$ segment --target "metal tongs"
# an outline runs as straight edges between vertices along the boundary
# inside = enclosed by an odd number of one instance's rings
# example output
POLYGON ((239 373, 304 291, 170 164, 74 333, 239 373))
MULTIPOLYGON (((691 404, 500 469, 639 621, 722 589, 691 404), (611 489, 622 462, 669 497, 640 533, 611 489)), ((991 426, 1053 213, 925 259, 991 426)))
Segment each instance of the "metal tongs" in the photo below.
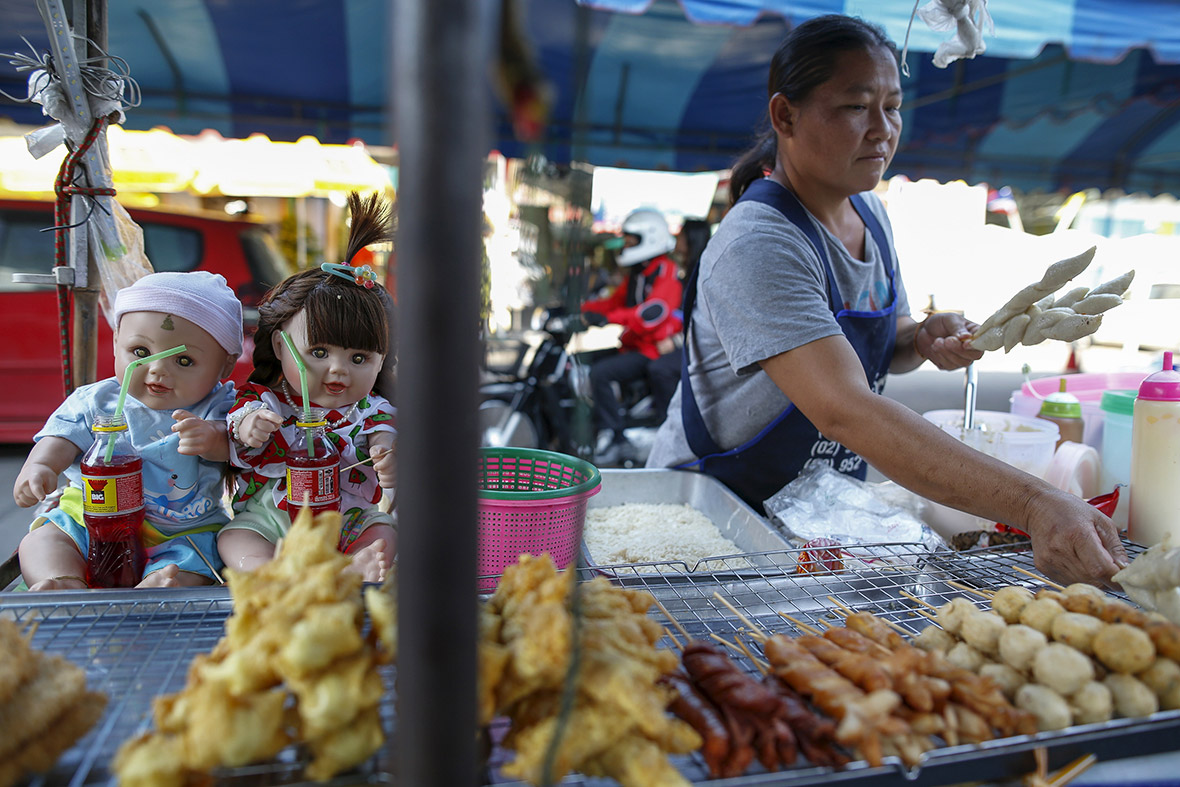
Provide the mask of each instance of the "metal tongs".
POLYGON ((966 366, 965 401, 965 409, 963 426, 964 430, 972 430, 976 428, 975 421, 977 390, 978 381, 977 370, 973 363, 966 366))

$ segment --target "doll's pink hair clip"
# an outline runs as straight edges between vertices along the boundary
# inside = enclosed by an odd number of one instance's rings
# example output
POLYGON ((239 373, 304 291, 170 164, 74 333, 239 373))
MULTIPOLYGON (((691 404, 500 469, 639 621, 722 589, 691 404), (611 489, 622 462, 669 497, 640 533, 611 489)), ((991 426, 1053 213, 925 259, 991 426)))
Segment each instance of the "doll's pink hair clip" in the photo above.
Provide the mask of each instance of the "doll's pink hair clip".
POLYGON ((324 271, 355 283, 368 289, 374 288, 376 282, 376 274, 368 264, 356 267, 347 264, 335 263, 322 263, 320 267, 324 271))

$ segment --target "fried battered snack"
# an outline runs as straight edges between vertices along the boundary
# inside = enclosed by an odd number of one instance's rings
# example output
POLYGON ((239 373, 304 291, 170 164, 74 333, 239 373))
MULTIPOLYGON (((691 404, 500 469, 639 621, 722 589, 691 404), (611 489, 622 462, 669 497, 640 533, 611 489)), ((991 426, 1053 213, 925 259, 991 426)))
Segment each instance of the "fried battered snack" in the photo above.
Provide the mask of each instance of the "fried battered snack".
POLYGON ((291 743, 305 743, 312 757, 306 776, 323 781, 368 759, 384 742, 378 706, 385 689, 377 665, 390 662, 396 643, 396 612, 388 588, 372 589, 365 596, 373 605, 373 631, 365 637, 360 575, 342 571, 350 559, 336 551, 340 514, 322 514, 314 519, 306 510, 293 524, 275 560, 250 573, 227 572, 235 612, 226 622, 225 635, 209 654, 197 656, 190 665, 186 687, 177 693, 157 698, 152 709, 157 729, 124 743, 113 763, 121 785, 179 784, 197 779, 213 768, 238 766, 270 759, 291 743))
POLYGON ((48 771, 62 754, 89 730, 102 715, 107 699, 105 694, 87 691, 84 671, 66 659, 41 653, 30 646, 31 633, 26 636, 12 620, 0 619, 0 787, 14 784, 26 774, 48 771))
POLYGON ((578 586, 578 597, 573 598, 575 576, 569 572, 558 574, 550 557, 524 555, 505 571, 496 591, 480 611, 479 678, 481 723, 505 714, 512 722, 503 744, 517 754, 502 770, 505 775, 539 784, 544 778, 545 759, 556 731, 563 730, 550 776, 555 782, 570 771, 613 777, 626 787, 646 785, 686 785, 684 778, 667 760, 666 753, 686 753, 701 747, 701 738, 689 725, 665 713, 674 692, 656 681, 679 666, 676 653, 654 647, 663 634, 661 626, 645 614, 653 602, 649 593, 614 588, 602 577, 578 586), (562 697, 576 640, 578 660, 572 708, 562 727, 562 697), (574 605, 581 616, 575 632, 574 605))

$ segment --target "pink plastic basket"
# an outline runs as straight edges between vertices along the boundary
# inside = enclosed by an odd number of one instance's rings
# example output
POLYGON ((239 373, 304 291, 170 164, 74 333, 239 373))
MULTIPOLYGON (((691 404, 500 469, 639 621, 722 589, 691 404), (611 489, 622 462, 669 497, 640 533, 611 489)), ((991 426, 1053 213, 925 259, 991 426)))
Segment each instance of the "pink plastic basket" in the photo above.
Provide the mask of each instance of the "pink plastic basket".
POLYGON ((580 544, 588 499, 600 490, 601 474, 592 464, 572 456, 541 450, 514 448, 482 448, 480 454, 480 490, 478 498, 479 535, 478 556, 479 590, 484 593, 493 590, 505 568, 517 562, 522 553, 538 555, 548 553, 559 568, 566 568, 573 562, 580 544))

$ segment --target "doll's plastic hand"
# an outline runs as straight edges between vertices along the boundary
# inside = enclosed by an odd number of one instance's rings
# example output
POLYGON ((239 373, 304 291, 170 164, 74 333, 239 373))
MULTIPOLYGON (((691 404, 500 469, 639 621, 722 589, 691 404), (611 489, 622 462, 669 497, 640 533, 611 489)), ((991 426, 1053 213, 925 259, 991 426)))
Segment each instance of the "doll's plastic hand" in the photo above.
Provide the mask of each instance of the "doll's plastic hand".
POLYGON ((267 409, 260 409, 251 413, 244 418, 239 426, 238 435, 241 443, 251 448, 257 448, 263 445, 281 425, 283 420, 280 415, 267 409))
POLYGON ((214 456, 226 456, 228 449, 228 433, 224 422, 207 421, 186 410, 178 409, 171 414, 176 423, 172 425, 171 431, 179 435, 178 452, 180 455, 209 457, 214 456))
POLYGON ((37 462, 26 462, 17 477, 14 487, 14 500, 19 507, 26 508, 32 506, 41 501, 51 492, 57 489, 58 475, 52 468, 37 462))
POLYGON ((373 465, 376 471, 380 488, 391 489, 396 486, 396 445, 385 446, 379 445, 372 448, 374 459, 373 465))
POLYGON ((947 370, 963 368, 982 357, 982 352, 968 347, 965 343, 978 326, 957 313, 945 312, 938 312, 931 315, 919 325, 915 343, 921 355, 940 369, 947 370))

